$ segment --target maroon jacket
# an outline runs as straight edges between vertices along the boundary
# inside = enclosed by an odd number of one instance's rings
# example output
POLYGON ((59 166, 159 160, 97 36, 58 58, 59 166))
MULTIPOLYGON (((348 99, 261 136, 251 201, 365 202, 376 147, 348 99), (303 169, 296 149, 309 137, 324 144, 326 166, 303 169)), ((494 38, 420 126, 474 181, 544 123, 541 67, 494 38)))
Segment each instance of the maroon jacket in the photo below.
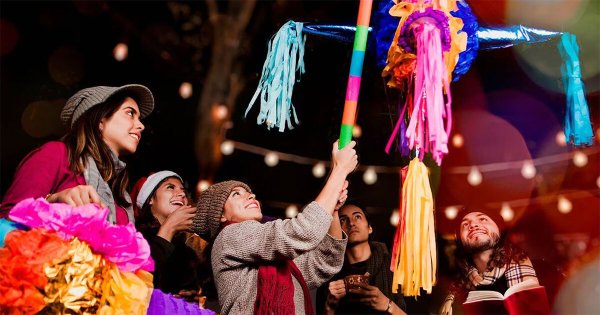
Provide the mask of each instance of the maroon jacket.
MULTIPOLYGON (((87 184, 83 174, 76 174, 69 169, 69 163, 67 147, 63 142, 55 141, 51 141, 32 151, 22 160, 17 169, 12 183, 5 195, 0 206, 0 218, 5 218, 12 207, 17 203, 25 199, 33 197, 34 198, 45 197, 47 194, 59 192, 65 189, 87 184)), ((128 224, 128 219, 125 209, 116 205, 116 212, 117 224, 128 224)))

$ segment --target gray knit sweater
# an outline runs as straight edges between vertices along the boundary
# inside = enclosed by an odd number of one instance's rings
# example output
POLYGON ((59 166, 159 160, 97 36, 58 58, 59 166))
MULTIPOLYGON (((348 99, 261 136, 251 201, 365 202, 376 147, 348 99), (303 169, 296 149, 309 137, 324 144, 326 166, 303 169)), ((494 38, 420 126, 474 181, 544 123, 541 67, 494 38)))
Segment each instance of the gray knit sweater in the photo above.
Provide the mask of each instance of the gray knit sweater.
MULTIPOLYGON (((317 203, 312 201, 296 218, 263 223, 248 221, 230 225, 224 228, 214 241, 211 261, 222 314, 252 314, 257 293, 257 277, 260 264, 278 259, 292 259, 302 273, 309 289, 317 288, 338 272, 342 268, 347 240, 345 234, 342 240, 336 239, 327 234, 333 218, 317 203)), ((298 281, 293 277, 295 314, 304 314, 304 297, 302 289, 298 281)))

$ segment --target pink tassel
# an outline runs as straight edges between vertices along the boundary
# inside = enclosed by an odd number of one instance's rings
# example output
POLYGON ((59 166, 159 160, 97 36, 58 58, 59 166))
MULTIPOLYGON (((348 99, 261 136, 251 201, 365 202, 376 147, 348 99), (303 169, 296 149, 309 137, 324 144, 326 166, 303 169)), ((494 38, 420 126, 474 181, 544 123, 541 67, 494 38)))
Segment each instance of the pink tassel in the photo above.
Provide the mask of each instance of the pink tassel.
POLYGON ((444 61, 439 29, 434 25, 425 21, 413 28, 417 48, 416 77, 414 95, 414 106, 406 134, 410 148, 418 151, 421 160, 425 152, 430 152, 439 166, 444 155, 448 153, 448 139, 451 127, 451 98, 447 72, 444 61), (444 102, 444 90, 446 91, 448 101, 444 102))

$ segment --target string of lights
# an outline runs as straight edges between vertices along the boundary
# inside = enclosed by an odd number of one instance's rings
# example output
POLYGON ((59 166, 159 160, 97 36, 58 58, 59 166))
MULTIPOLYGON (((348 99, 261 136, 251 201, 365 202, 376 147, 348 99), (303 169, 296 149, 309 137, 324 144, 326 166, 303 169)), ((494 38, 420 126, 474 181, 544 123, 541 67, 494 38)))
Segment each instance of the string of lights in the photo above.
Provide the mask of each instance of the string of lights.
MULTIPOLYGON (((471 185, 476 186, 480 184, 483 178, 482 173, 504 171, 514 169, 521 169, 521 173, 524 178, 530 179, 536 176, 537 171, 535 167, 572 160, 573 164, 578 167, 583 167, 587 165, 590 155, 597 154, 600 152, 600 148, 596 147, 590 147, 580 150, 536 158, 524 160, 491 163, 479 165, 465 166, 457 166, 445 168, 443 172, 454 174, 467 174, 467 180, 471 185)), ((277 166, 279 160, 304 165, 312 165, 314 170, 312 172, 315 177, 319 178, 325 175, 325 168, 330 166, 330 162, 312 158, 271 150, 261 147, 241 142, 230 140, 225 140, 221 145, 221 152, 225 155, 231 155, 237 150, 264 156, 265 164, 271 167, 277 166)), ((400 167, 392 166, 370 165, 361 165, 356 169, 364 173, 363 178, 367 184, 372 184, 376 182, 377 178, 377 174, 399 174, 400 167)))
MULTIPOLYGON (((536 167, 549 164, 563 162, 571 160, 574 165, 578 167, 586 166, 590 156, 599 153, 600 149, 596 147, 590 147, 578 151, 562 153, 538 158, 518 161, 501 162, 478 165, 449 167, 444 171, 453 174, 467 174, 467 181, 474 186, 479 185, 483 179, 482 173, 503 171, 520 168, 522 177, 530 179, 536 176, 536 167)), ((313 176, 320 178, 326 174, 326 167, 330 167, 331 163, 327 161, 286 153, 232 140, 225 140, 221 146, 221 152, 225 155, 232 155, 236 150, 264 156, 265 164, 271 167, 275 167, 279 161, 284 161, 304 165, 313 165, 312 172, 313 176)), ((494 202, 486 204, 487 207, 500 209, 500 214, 505 221, 509 222, 513 219, 515 214, 513 208, 529 205, 539 205, 551 203, 556 203, 558 212, 565 214, 571 212, 573 207, 571 200, 588 197, 592 194, 598 194, 598 190, 562 192, 541 196, 501 202, 494 202)), ((363 172, 363 179, 366 184, 374 184, 377 180, 377 174, 398 174, 401 167, 374 165, 359 165, 357 170, 363 172)), ((298 205, 293 203, 277 201, 267 201, 267 205, 285 210, 286 217, 295 217, 298 213, 298 205)), ((444 214, 447 219, 452 220, 456 218, 463 205, 453 205, 445 207, 444 214)), ((397 226, 399 219, 398 209, 391 209, 390 225, 397 226)), ((600 175, 596 182, 600 189, 600 175)), ((208 187, 209 183, 205 181, 204 186, 208 187)))

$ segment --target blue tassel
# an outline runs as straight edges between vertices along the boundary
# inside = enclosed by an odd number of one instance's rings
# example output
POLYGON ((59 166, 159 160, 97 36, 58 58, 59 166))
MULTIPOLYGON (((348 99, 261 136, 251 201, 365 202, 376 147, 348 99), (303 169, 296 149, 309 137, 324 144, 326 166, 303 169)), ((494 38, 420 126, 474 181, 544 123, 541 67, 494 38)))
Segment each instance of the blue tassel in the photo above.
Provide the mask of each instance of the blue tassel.
POLYGON ((280 132, 284 132, 286 125, 288 129, 293 129, 292 120, 292 116, 296 125, 299 123, 296 112, 291 100, 292 96, 294 83, 296 82, 296 72, 298 72, 298 77, 305 72, 303 57, 304 53, 304 47, 306 39, 302 32, 303 25, 290 20, 282 26, 275 36, 269 41, 268 54, 263 67, 262 74, 258 87, 247 108, 245 114, 246 117, 260 93, 260 111, 257 118, 257 124, 266 124, 268 129, 274 127, 278 128, 280 132))
POLYGON ((567 97, 565 120, 565 134, 567 141, 576 146, 588 146, 593 144, 593 134, 590 119, 589 111, 585 96, 584 86, 581 77, 581 71, 579 59, 579 48, 577 44, 575 35, 564 33, 561 37, 558 47, 563 61, 561 68, 563 86, 567 97))

